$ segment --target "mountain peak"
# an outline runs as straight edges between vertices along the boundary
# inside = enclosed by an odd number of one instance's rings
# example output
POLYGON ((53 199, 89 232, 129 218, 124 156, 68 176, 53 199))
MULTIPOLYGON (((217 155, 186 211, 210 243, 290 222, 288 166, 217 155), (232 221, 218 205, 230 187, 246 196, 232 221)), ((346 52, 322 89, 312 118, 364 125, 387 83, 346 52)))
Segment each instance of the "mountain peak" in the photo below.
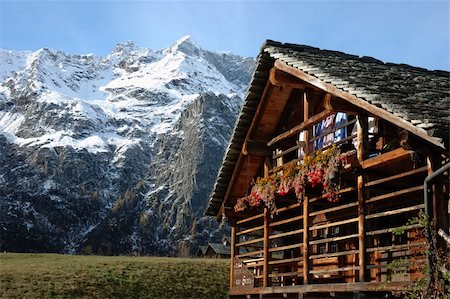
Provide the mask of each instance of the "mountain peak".
POLYGON ((168 48, 165 52, 168 53, 179 51, 184 53, 188 55, 194 56, 199 55, 201 49, 199 48, 190 35, 186 35, 181 38, 175 42, 172 46, 168 48))
POLYGON ((112 53, 129 53, 137 49, 137 47, 133 41, 128 41, 125 43, 118 43, 115 47, 112 53))

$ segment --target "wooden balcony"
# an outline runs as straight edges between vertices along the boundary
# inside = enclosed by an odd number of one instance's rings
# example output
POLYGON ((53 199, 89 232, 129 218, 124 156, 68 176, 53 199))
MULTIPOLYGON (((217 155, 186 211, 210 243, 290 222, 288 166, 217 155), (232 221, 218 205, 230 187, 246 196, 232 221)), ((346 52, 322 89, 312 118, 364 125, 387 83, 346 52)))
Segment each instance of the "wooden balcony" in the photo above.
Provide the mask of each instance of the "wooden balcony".
POLYGON ((426 159, 414 152, 398 148, 370 157, 365 145, 368 139, 367 119, 351 118, 343 124, 316 136, 313 135, 314 125, 321 120, 317 118, 272 139, 268 144, 274 149, 270 161, 265 164, 265 175, 280 173, 293 163, 301 163, 304 156, 314 153, 316 141, 343 128, 347 130, 346 137, 319 148, 325 150, 333 145, 340 147, 348 159, 340 174, 339 203, 330 203, 321 195, 307 197, 300 203, 292 192, 276 198, 277 209, 271 213, 267 209, 256 211, 244 218, 238 219, 232 229, 234 266, 231 272, 230 295, 234 295, 303 294, 314 292, 387 292, 405 289, 412 283, 421 278, 426 245, 420 224, 407 224, 424 207, 422 183, 429 170, 426 159), (416 265, 397 272, 391 270, 391 263, 402 258, 407 258, 416 265), (234 273, 236 267, 252 278, 251 285, 243 283, 242 276, 236 281, 234 273), (401 229, 403 233, 393 234, 401 229))

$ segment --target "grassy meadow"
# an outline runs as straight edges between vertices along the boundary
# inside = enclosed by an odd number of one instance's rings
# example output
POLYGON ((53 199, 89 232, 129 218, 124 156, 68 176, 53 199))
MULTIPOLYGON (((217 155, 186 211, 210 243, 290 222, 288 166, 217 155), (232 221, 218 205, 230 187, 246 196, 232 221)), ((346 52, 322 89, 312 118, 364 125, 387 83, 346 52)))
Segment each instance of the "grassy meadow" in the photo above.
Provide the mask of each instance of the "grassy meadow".
POLYGON ((126 257, 86 256, 47 254, 28 254, 0 253, 0 298, 225 298, 227 294, 229 277, 229 260, 193 259, 152 257, 126 257))

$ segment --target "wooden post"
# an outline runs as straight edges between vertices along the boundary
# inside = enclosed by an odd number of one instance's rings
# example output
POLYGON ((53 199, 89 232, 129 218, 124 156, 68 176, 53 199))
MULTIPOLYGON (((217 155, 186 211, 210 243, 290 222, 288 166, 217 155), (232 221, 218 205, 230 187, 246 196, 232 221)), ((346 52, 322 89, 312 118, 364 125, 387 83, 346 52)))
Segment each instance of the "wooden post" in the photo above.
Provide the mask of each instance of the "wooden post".
POLYGON ((264 210, 264 226, 263 255, 263 287, 265 288, 269 286, 269 268, 268 270, 269 264, 269 227, 270 215, 269 211, 267 207, 265 207, 264 210))
POLYGON ((234 260, 235 256, 236 232, 236 224, 233 223, 231 227, 231 252, 230 271, 230 290, 233 289, 235 283, 234 274, 234 260))
MULTIPOLYGON (((304 118, 303 122, 306 122, 309 118, 309 99, 308 99, 306 91, 304 91, 303 94, 303 102, 304 118)), ((307 129, 303 131, 303 137, 305 142, 305 146, 304 151, 305 156, 309 154, 309 133, 308 127, 307 129)))
POLYGON ((308 233, 309 227, 309 213, 308 209, 309 201, 308 197, 305 196, 305 198, 303 204, 303 282, 305 285, 308 284, 309 280, 309 264, 310 266, 309 259, 309 231, 308 233))
POLYGON ((269 171, 272 167, 271 166, 271 162, 269 157, 268 156, 265 160, 264 165, 264 176, 266 179, 269 175, 269 171))
POLYGON ((365 224, 364 226, 365 213, 364 204, 365 206, 364 194, 363 190, 364 184, 364 180, 362 175, 359 175, 357 179, 358 195, 358 223, 359 255, 359 281, 364 283, 365 279, 366 262, 365 255, 365 224))
MULTIPOLYGON (((309 271, 310 269, 309 256, 309 200, 305 195, 303 206, 303 282, 305 285, 309 283, 309 271)), ((304 122, 309 119, 309 101, 306 91, 303 94, 304 122)), ((305 157, 309 154, 310 149, 309 144, 309 128, 303 131, 303 136, 305 143, 304 153, 305 157)))
MULTIPOLYGON (((364 177, 361 173, 357 178, 358 210, 358 228, 359 250, 359 281, 364 283, 366 276, 366 272, 365 239, 365 202, 364 177)), ((358 115, 357 130, 357 158, 360 163, 364 160, 365 156, 365 150, 367 142, 368 124, 368 120, 366 115, 358 115)))

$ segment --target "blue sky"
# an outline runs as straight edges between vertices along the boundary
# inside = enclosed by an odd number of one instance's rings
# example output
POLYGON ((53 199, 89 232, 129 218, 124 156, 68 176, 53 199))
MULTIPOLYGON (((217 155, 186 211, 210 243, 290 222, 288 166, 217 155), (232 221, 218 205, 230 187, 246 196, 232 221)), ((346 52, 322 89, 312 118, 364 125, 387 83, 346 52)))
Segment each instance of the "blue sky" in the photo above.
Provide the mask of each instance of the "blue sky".
POLYGON ((285 42, 303 44, 360 55, 372 56, 384 61, 410 64, 431 69, 450 70, 449 53, 449 1, 267 1, 8 1, 0 0, 0 47, 5 49, 26 50, 35 50, 46 47, 62 50, 70 53, 107 55, 117 43, 132 40, 140 46, 156 49, 167 47, 184 35, 191 35, 198 45, 208 50, 228 51, 245 56, 256 56, 264 40, 269 39, 285 42))

